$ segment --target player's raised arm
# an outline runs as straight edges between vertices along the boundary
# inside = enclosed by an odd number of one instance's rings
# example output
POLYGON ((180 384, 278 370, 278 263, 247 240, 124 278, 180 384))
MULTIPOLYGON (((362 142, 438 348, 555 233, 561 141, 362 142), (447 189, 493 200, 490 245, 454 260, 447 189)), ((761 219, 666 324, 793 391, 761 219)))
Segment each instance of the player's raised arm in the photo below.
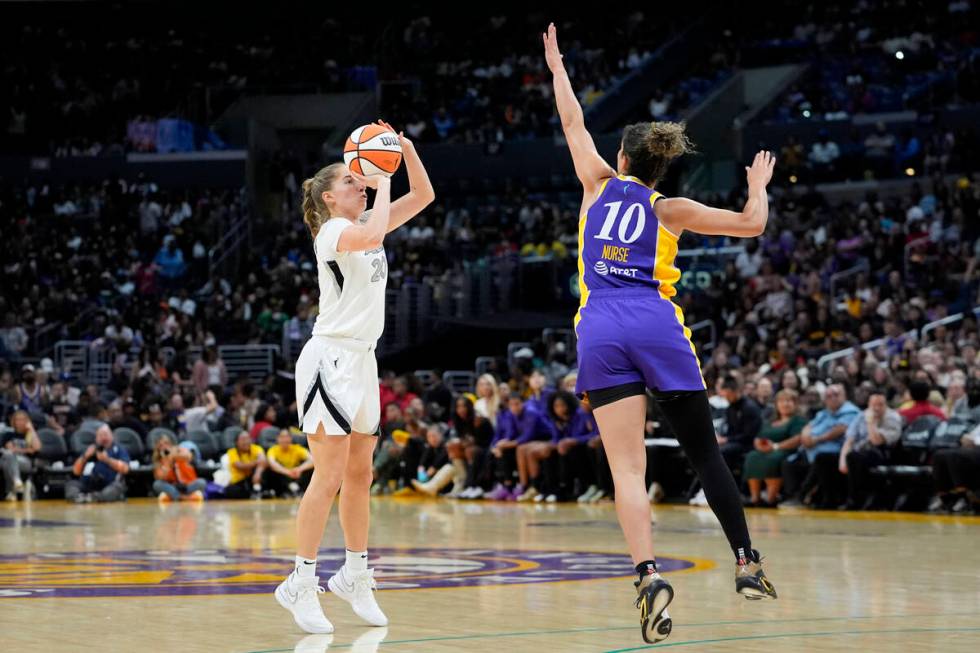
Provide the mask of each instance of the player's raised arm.
MULTIPOLYGON (((407 171, 410 188, 409 192, 391 203, 390 213, 386 232, 389 233, 417 215, 436 198, 434 189, 423 164, 411 140, 405 137, 403 132, 398 132, 398 136, 402 149, 404 163, 407 171)), ((395 130, 386 122, 379 120, 378 123, 394 132, 395 130)))
POLYGON ((771 152, 759 151, 755 157, 752 165, 746 168, 748 187, 748 198, 741 212, 709 207, 698 202, 681 197, 664 199, 657 202, 656 207, 657 214, 664 226, 679 235, 682 229, 705 235, 724 235, 736 237, 753 237, 761 235, 765 230, 768 217, 768 200, 766 188, 772 176, 775 160, 771 152))
POLYGON ((337 252, 373 250, 382 244, 389 220, 391 207, 390 196, 390 178, 380 175, 365 176, 352 172, 349 174, 357 181, 366 186, 373 188, 377 191, 372 209, 368 212, 368 219, 364 224, 352 225, 343 230, 337 242, 337 252))
POLYGON ((615 171, 598 153, 593 140, 585 126, 583 111, 574 93, 558 47, 555 27, 552 22, 543 36, 545 56, 549 68, 552 72, 555 98, 564 133, 573 161, 576 173, 584 188, 585 194, 591 196, 603 180, 615 176, 615 171))

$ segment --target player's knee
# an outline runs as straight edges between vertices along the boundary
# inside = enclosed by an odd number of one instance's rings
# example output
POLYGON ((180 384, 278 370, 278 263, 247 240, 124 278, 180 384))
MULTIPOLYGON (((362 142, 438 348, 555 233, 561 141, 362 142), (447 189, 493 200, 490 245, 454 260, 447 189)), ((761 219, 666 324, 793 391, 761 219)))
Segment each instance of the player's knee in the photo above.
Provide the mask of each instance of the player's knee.
POLYGON ((373 469, 371 465, 362 465, 358 464, 353 466, 349 465, 344 476, 343 482, 355 486, 364 486, 369 487, 373 481, 373 469))

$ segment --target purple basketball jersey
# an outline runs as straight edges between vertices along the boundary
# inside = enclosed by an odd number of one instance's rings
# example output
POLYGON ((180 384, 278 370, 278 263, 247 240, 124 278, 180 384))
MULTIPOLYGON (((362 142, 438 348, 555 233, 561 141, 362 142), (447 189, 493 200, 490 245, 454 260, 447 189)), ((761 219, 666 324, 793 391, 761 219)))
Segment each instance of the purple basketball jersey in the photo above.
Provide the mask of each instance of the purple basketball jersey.
POLYGON ((636 381, 644 381, 648 387, 663 390, 696 390, 705 388, 696 352, 680 308, 671 301, 681 274, 674 262, 678 249, 678 237, 661 224, 655 212, 655 202, 663 196, 634 177, 620 175, 605 181, 596 200, 579 221, 579 283, 581 298, 575 324, 579 346, 579 375, 576 388, 579 393, 636 381))

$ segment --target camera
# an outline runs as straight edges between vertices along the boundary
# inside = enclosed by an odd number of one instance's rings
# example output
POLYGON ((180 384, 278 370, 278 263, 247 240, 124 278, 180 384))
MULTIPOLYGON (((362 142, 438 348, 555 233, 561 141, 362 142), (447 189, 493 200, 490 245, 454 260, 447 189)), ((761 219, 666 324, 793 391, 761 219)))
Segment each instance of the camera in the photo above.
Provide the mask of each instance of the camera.
POLYGON ((107 449, 102 445, 97 445, 96 447, 96 451, 97 453, 101 453, 105 451, 107 449))
POLYGON ((171 454, 171 450, 169 449, 164 449, 162 452, 163 456, 165 457, 169 457, 171 454))

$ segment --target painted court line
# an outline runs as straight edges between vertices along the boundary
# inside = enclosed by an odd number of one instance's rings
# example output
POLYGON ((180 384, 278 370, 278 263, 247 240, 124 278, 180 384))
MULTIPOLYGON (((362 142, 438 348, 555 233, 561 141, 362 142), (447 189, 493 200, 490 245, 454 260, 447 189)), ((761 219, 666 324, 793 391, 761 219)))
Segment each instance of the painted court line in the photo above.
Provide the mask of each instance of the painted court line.
MULTIPOLYGON (((898 629, 775 634, 765 635, 735 636, 726 638, 682 641, 611 650, 605 653, 620 653, 649 649, 731 641, 788 637, 826 636, 837 635, 925 632, 980 632, 980 627, 965 627, 963 628, 940 628, 898 629)), ((558 635, 636 630, 637 624, 626 626, 604 627, 550 630, 522 631, 465 635, 454 635, 435 637, 382 641, 377 645, 384 646, 445 641, 458 641, 533 636, 558 635)), ((850 621, 876 619, 906 619, 911 618, 922 619, 969 616, 975 616, 974 612, 925 615, 873 615, 842 617, 827 617, 773 620, 742 620, 703 622, 684 624, 682 628, 704 627, 730 625, 781 624, 787 623, 806 622, 850 621)), ((251 651, 247 653, 292 653, 295 648, 285 648, 251 651)), ((353 643, 346 644, 331 644, 330 648, 335 649, 351 648, 353 643)))

